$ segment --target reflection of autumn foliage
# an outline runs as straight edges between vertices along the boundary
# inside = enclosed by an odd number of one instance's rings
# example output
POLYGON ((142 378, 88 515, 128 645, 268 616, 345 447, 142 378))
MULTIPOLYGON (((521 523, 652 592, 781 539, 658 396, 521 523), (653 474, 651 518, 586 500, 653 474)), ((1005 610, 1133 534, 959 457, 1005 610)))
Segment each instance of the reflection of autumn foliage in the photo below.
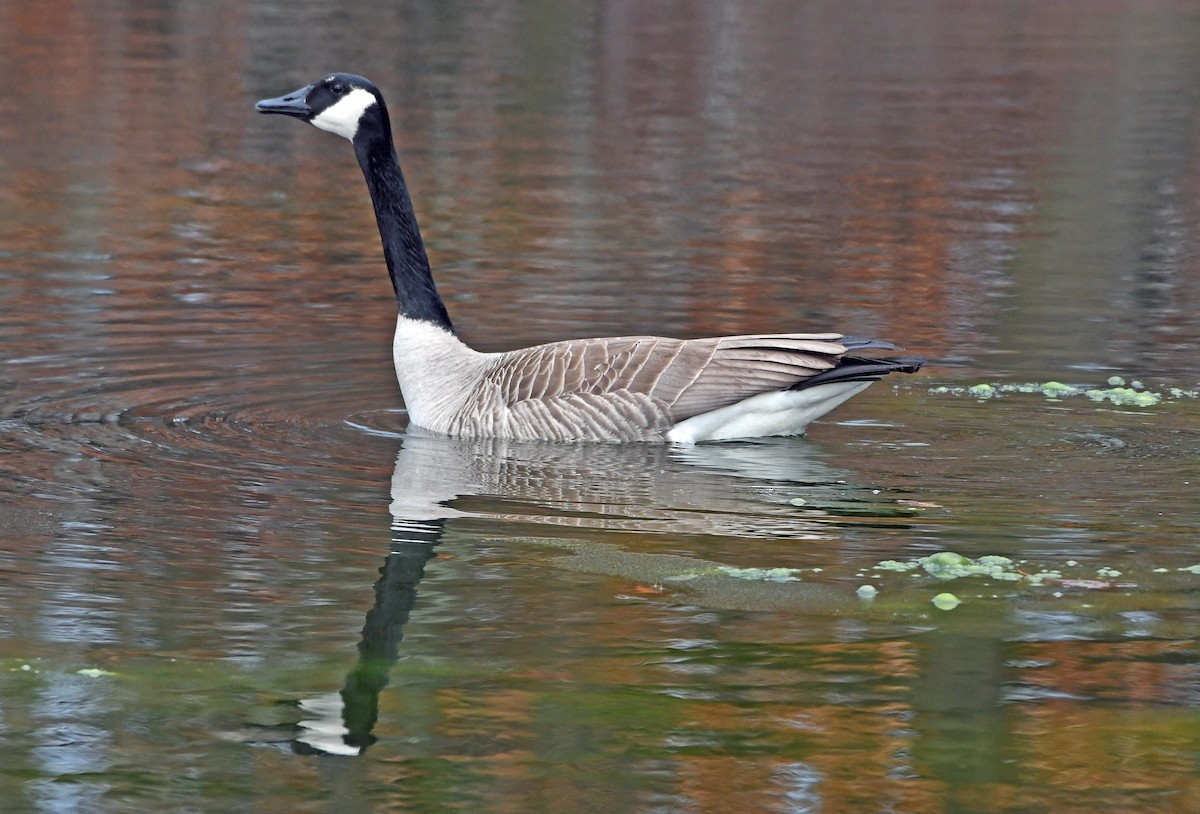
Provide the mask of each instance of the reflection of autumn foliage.
MULTIPOLYGON (((1013 688, 1044 678, 1043 697, 1012 698, 993 707, 1007 728, 997 734, 1001 774, 958 773, 955 752, 968 767, 980 746, 972 719, 961 710, 958 739, 947 740, 932 721, 938 714, 913 703, 938 681, 924 670, 921 638, 865 643, 757 645, 740 658, 737 645, 716 644, 692 657, 651 640, 624 657, 618 645, 607 658, 551 675, 517 671, 509 676, 510 690, 455 688, 423 697, 441 735, 462 756, 441 774, 460 777, 459 793, 488 802, 490 810, 519 811, 541 799, 581 810, 600 793, 615 805, 634 805, 611 779, 637 772, 663 797, 706 811, 754 812, 780 810, 804 800, 816 810, 1006 811, 1049 803, 1055 810, 1084 812, 1100 805, 1125 805, 1172 790, 1162 811, 1188 811, 1186 784, 1178 785, 1196 745, 1195 733, 1169 702, 1171 670, 1151 666, 1180 652, 1178 646, 1146 641, 1118 654, 1102 643, 1043 643, 1007 647, 1003 658, 1031 666, 1011 669, 1013 688), (1109 702, 1090 681, 1097 666, 1115 661, 1157 673, 1133 708, 1119 688, 1109 702), (947 767, 922 759, 934 741, 947 767), (597 785, 580 784, 579 777, 592 777, 597 785), (557 762, 563 770, 545 771, 557 762)), ((592 631, 631 629, 618 611, 592 631)), ((637 617, 645 636, 662 634, 637 617)), ((404 717, 402 706, 388 711, 393 721, 404 717)), ((950 697, 938 702, 949 706, 970 700, 950 697)))
MULTIPOLYGON (((1064 100, 1076 66, 1052 68, 1057 43, 1040 32, 1071 25, 1069 13, 1051 6, 1026 15, 974 10, 933 31, 902 10, 847 28, 844 10, 746 9, 731 17, 665 4, 608 6, 586 55, 553 44, 582 22, 567 13, 542 20, 544 41, 517 38, 518 51, 501 47, 512 31, 466 14, 455 31, 503 63, 479 73, 480 54, 434 69, 434 49, 466 48, 423 35, 420 22, 400 29, 402 68, 370 58, 359 69, 375 75, 393 98, 394 123, 442 286, 468 338, 492 347, 583 333, 664 332, 687 335, 832 326, 896 337, 918 352, 967 358, 982 352, 1011 282, 1008 271, 1039 231, 1036 195, 1058 140, 1072 136, 1064 100)), ((275 22, 234 5, 118 10, 63 2, 31 9, 6 5, 2 32, 11 90, 0 103, 8 113, 37 109, 38 116, 5 116, 4 244, 35 251, 50 241, 114 255, 116 290, 140 303, 177 292, 209 296, 207 318, 288 327, 312 318, 312 305, 350 299, 362 306, 326 313, 314 328, 336 338, 339 319, 386 335, 388 295, 366 201, 345 144, 254 117, 247 107, 253 95, 296 80, 292 69, 272 73, 257 50, 259 29, 275 22)), ((1189 276, 1165 267, 1187 260, 1170 224, 1189 224, 1194 174, 1181 173, 1162 220, 1132 225, 1127 249, 1148 264, 1129 289, 1111 288, 1098 302, 1139 301, 1136 322, 1110 334, 1137 353, 1164 352, 1179 343, 1181 299, 1195 297, 1189 276), (1172 326, 1165 347, 1147 343, 1165 321, 1172 326)), ((1122 62, 1097 56, 1091 71, 1121 79, 1122 62)), ((1088 268, 1055 268, 1052 275, 1070 290, 1088 268)), ((1119 25, 1116 8, 1096 17, 1098 25, 1119 25)), ((370 31, 367 52, 383 34, 370 31)))
MULTIPOLYGON (((5 632, 53 629, 116 660, 146 650, 263 662, 290 657, 298 613, 330 663, 349 650, 384 531, 394 445, 370 445, 344 426, 361 404, 397 406, 387 347, 394 314, 366 192, 346 143, 252 111, 253 99, 287 91, 332 67, 360 70, 383 86, 440 285, 464 337, 489 349, 572 335, 657 332, 689 335, 831 327, 897 339, 914 352, 969 361, 996 349, 1044 368, 1054 363, 1125 363, 1184 378, 1194 374, 1200 297, 1194 31, 1167 11, 1102 0, 1081 15, 1076 4, 878 4, 865 13, 851 4, 638 2, 513 4, 341 3, 338 26, 314 11, 299 25, 273 4, 0 2, 0 350, 0 404, 24 410, 0 440, 0 492, 25 495, 30 526, 0 517, 5 632), (323 433, 321 450, 288 448, 307 419, 323 433), (45 557, 25 574, 36 526, 45 557)), ((545 567, 522 566, 469 597, 491 626, 436 606, 425 622, 485 676, 398 679, 382 700, 385 761, 366 765, 379 785, 433 809, 447 795, 489 811, 690 809, 705 811, 999 811, 1192 810, 1198 788, 1194 640, 1028 641, 984 637, 971 657, 907 629, 873 640, 837 615, 722 614, 685 626, 673 602, 616 585, 598 598, 593 577, 547 591, 545 567)), ((938 454, 898 457, 859 449, 875 478, 961 484, 973 513, 941 528, 1067 526, 1061 505, 1122 504, 1161 485, 1141 464, 1188 451, 1183 427, 1142 457, 1062 459, 1063 438, 1042 439, 1035 471, 1026 473, 1031 446, 958 405, 942 407, 938 454)), ((262 776, 309 789, 312 767, 254 752, 262 776)), ((831 561, 863 556, 838 537, 820 553, 831 561)), ((911 410, 912 401, 875 405, 875 415, 911 410)), ((856 444, 848 429, 828 426, 826 437, 856 444)), ((126 746, 144 733, 118 728, 112 736, 126 746)))

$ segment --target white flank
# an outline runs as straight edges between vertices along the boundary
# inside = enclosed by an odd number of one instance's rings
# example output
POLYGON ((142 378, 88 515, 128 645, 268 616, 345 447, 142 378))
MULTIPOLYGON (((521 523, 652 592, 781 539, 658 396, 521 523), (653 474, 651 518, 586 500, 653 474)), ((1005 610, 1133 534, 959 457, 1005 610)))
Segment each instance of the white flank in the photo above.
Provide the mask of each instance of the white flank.
POLYGON ((731 405, 683 420, 666 433, 667 441, 687 444, 712 440, 723 440, 780 435, 796 435, 803 432, 808 423, 831 410, 870 385, 869 382, 836 382, 796 391, 778 391, 760 394, 731 405))
POLYGON ((348 94, 313 118, 310 122, 317 127, 344 137, 352 141, 357 133, 359 123, 364 112, 377 102, 376 97, 368 91, 360 88, 354 88, 348 94))

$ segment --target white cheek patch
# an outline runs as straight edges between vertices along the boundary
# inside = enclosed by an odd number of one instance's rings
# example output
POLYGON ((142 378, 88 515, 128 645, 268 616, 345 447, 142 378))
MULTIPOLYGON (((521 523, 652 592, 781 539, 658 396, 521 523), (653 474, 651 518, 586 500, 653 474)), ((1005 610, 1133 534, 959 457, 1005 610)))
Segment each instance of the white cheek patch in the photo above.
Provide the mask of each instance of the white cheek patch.
POLYGON ((356 88, 340 100, 311 119, 311 123, 318 128, 331 132, 353 141, 362 115, 370 107, 376 103, 376 97, 367 90, 356 88))

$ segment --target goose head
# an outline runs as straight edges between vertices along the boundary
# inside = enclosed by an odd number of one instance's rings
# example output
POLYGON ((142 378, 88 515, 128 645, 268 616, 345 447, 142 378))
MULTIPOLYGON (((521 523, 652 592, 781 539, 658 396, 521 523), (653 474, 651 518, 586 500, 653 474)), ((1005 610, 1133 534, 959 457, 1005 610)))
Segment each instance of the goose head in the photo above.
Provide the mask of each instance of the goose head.
POLYGON ((255 105, 258 111, 265 114, 278 114, 296 117, 317 127, 355 142, 365 137, 383 135, 390 138, 390 125, 382 96, 374 84, 362 76, 346 73, 333 73, 316 82, 280 97, 260 101, 255 105))

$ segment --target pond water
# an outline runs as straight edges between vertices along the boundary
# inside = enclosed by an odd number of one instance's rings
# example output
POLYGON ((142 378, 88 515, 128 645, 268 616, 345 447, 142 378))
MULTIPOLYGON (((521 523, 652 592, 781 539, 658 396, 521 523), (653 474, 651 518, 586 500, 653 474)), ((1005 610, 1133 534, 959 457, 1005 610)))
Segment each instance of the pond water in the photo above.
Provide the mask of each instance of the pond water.
POLYGON ((1200 799, 1200 399, 1200 174, 1200 11, 1190 2, 839 3, 533 2, 270 3, 0 3, 0 566, 0 806, 5 811, 1194 812, 1200 799), (394 308, 362 179, 344 140, 252 110, 254 100, 287 92, 334 68, 367 74, 383 87, 439 284, 462 336, 487 351, 571 336, 648 333, 688 336, 812 329, 884 336, 931 360, 921 374, 877 385, 796 438, 682 447, 463 442, 409 432, 389 362, 394 308), (943 551, 1008 558, 999 575, 935 575, 915 561, 943 551), (1151 405, 1122 404, 1111 376, 1161 397, 1151 405), (1011 386, 1052 380, 1096 393, 1022 392, 1011 386))

